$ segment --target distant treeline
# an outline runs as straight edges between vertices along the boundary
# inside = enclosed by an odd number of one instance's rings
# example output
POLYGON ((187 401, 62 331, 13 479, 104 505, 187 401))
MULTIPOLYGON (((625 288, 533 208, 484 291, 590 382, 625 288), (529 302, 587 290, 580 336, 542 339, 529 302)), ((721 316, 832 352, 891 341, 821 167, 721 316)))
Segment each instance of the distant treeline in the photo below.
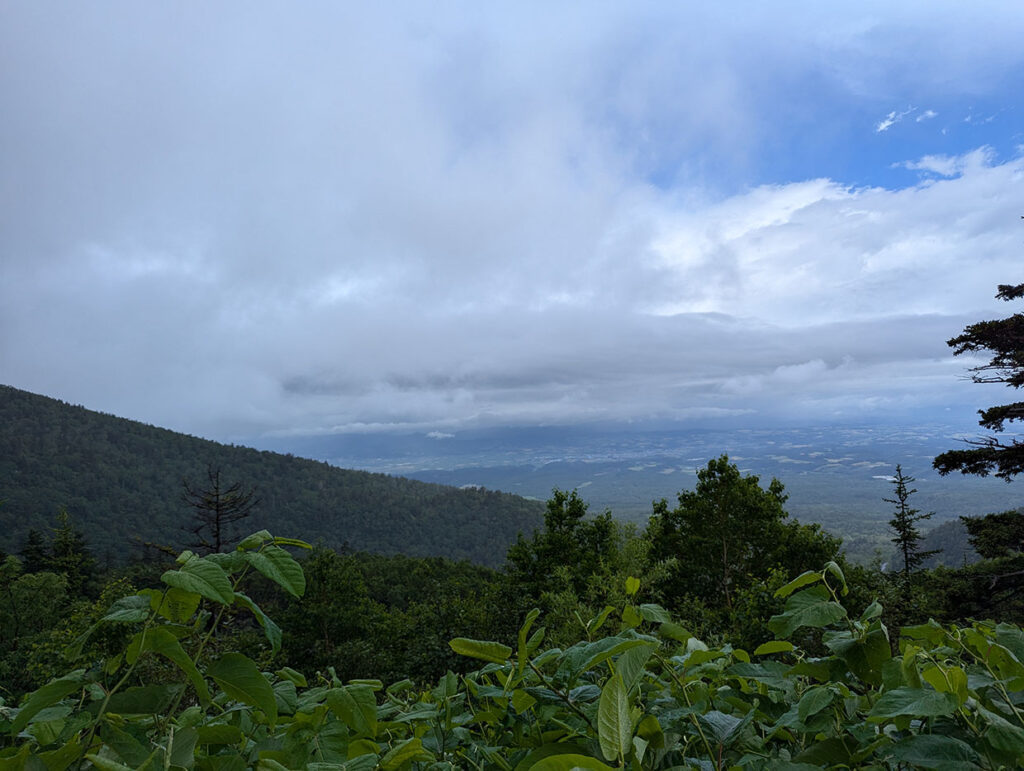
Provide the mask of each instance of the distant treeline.
POLYGON ((365 472, 339 469, 321 462, 226 445, 119 418, 5 386, 0 386, 0 549, 11 552, 22 548, 30 529, 50 529, 59 508, 64 507, 88 536, 98 561, 123 562, 126 544, 150 542, 176 548, 188 545, 190 535, 183 530, 191 515, 182 497, 184 479, 201 486, 210 467, 220 469, 223 478, 252 486, 259 501, 241 532, 266 527, 278 532, 295 532, 326 545, 386 554, 399 552, 415 556, 441 556, 497 566, 519 531, 528 531, 540 524, 544 505, 517 496, 479 489, 460 489, 365 472))

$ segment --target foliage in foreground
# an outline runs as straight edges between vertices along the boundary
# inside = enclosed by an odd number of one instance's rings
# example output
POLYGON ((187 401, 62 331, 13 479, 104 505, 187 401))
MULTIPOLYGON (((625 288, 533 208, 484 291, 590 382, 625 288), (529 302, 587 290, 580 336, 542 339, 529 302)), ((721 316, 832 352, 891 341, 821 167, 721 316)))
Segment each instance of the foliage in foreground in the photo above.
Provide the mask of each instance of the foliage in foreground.
MULTIPOLYGON (((537 611, 528 615, 515 647, 457 637, 450 645, 455 652, 486 662, 481 670, 460 677, 448 672, 433 688, 419 690, 409 680, 386 687, 376 680, 340 681, 331 670, 309 678, 290 668, 267 673, 241 653, 218 650, 217 630, 232 609, 243 609, 257 618, 272 650, 281 644, 281 631, 240 588, 254 570, 297 597, 305 591, 302 568, 282 546, 305 546, 262 531, 244 540, 234 552, 199 557, 186 551, 163 577, 164 591, 146 590, 116 601, 96 628, 73 644, 82 666, 26 696, 19 706, 0 706, 0 769, 351 769, 511 769, 553 771, 564 769, 800 768, 840 767, 1002 768, 1024 763, 1024 634, 1017 626, 984 624, 946 628, 934 623, 904 629, 896 657, 876 603, 858 618, 850 618, 841 602, 846 580, 836 564, 803 574, 779 590, 787 606, 769 622, 778 639, 749 652, 727 646, 711 649, 673 621, 662 607, 648 604, 609 608, 587 624, 588 638, 566 648, 545 649, 537 611), (126 647, 112 656, 91 655, 90 635, 111 626, 128 630, 126 647), (812 657, 790 640, 810 633, 819 635, 828 656, 812 657)), ((634 599, 640 582, 630 578, 625 594, 634 599)))

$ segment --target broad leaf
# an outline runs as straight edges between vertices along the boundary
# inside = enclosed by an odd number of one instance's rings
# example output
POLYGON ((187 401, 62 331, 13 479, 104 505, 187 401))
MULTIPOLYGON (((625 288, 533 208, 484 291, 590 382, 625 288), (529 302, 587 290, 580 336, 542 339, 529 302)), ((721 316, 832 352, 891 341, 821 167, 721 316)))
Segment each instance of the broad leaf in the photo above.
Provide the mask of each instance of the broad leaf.
POLYGON ((615 771, 612 767, 593 757, 577 754, 561 754, 550 756, 539 761, 530 767, 527 771, 615 771))
POLYGON ((932 717, 952 714, 957 708, 956 697, 948 693, 939 693, 933 690, 903 687, 884 693, 875 704, 869 713, 869 719, 875 722, 902 715, 917 717, 932 717))
POLYGON ((802 723, 806 723, 808 718, 817 714, 831 704, 835 695, 831 690, 825 687, 817 686, 809 689, 802 695, 798 704, 798 715, 799 719, 802 723))
POLYGON ((975 751, 963 741, 950 737, 933 734, 921 734, 909 737, 891 746, 885 753, 901 763, 908 764, 915 768, 938 769, 942 771, 965 771, 979 768, 980 759, 975 751))
POLYGON ((148 618, 150 610, 150 602, 148 597, 136 594, 119 599, 112 604, 106 615, 102 618, 101 622, 135 623, 143 622, 148 618))
POLYGON ((52 681, 31 693, 19 710, 17 715, 11 725, 11 733, 15 736, 23 730, 34 716, 43 709, 56 703, 70 694, 80 690, 85 682, 85 670, 80 669, 74 671, 63 677, 52 681))
POLYGON ((617 673, 607 681, 602 690, 598 711, 598 737, 604 758, 610 761, 627 758, 630 750, 632 737, 632 723, 627 689, 620 675, 617 673))
POLYGON ((199 593, 172 587, 165 592, 161 602, 158 606, 158 611, 160 615, 173 623, 185 624, 190 620, 198 608, 201 598, 199 593))
POLYGON ((231 652, 224 655, 208 667, 207 673, 229 697, 262 710, 272 726, 277 718, 277 708, 274 693, 270 684, 254 663, 244 655, 231 652))
POLYGON ((821 628, 840 620, 846 616, 846 611, 842 606, 832 600, 828 591, 824 587, 816 586, 791 596, 787 601, 784 613, 772 616, 768 623, 769 629, 778 637, 785 638, 791 635, 799 628, 805 626, 821 628))
POLYGON ((754 655, 768 655, 777 653, 790 652, 794 651, 795 647, 791 642, 779 640, 769 641, 758 646, 754 651, 754 655))
POLYGON ((247 608, 254 614, 264 631, 266 637, 272 647, 272 651, 275 655, 280 649, 282 641, 282 632, 280 627, 260 609, 258 605, 246 595, 240 592, 235 592, 235 602, 247 608))
POLYGON ((419 738, 413 738, 400 743, 390 750, 380 761, 380 768, 384 771, 396 771, 414 760, 433 760, 433 756, 425 751, 419 738))
MULTIPOLYGON (((376 699, 373 690, 369 685, 349 685, 330 689, 326 695, 326 703, 335 715, 351 729, 356 735, 372 738, 376 737, 377 723, 377 708, 376 699)), ((434 710, 434 705, 425 705, 434 710)))
POLYGON ((639 605, 640 614, 645 621, 653 623, 666 623, 671 621, 670 614, 661 605, 649 603, 639 605))
POLYGON ((305 575, 301 566, 290 553, 278 546, 270 545, 263 548, 259 551, 249 551, 244 553, 245 560, 255 569, 297 598, 301 597, 304 593, 306 584, 305 575))
POLYGON ((196 668, 192 660, 181 646, 177 638, 165 627, 155 627, 140 632, 134 636, 126 651, 126 658, 129 663, 133 663, 144 652, 155 652, 167 658, 177 665, 188 677, 195 688, 200 701, 205 705, 210 701, 209 691, 203 678, 196 668))
POLYGON ((273 542, 274 538, 268 530, 264 529, 251 534, 240 541, 236 548, 240 551, 259 549, 264 543, 273 542))
POLYGON ((875 621, 863 639, 855 637, 847 630, 826 636, 824 641, 827 647, 841 660, 847 665, 852 673, 865 682, 878 686, 882 684, 882 667, 891 657, 891 649, 889 639, 885 629, 879 622, 875 621))
POLYGON ((615 671, 621 676, 627 691, 631 693, 645 672, 645 667, 656 646, 652 644, 633 647, 621 654, 615 663, 615 671))
POLYGON ((107 705, 107 712, 118 714, 160 714, 166 711, 172 702, 186 686, 175 683, 174 685, 156 685, 132 687, 113 693, 107 705))
POLYGON ((822 576, 820 571, 807 571, 780 588, 775 592, 775 596, 781 598, 787 597, 797 590, 809 585, 822 581, 822 576))
POLYGON ((168 585, 189 592, 195 592, 206 598, 224 605, 230 605, 233 600, 233 593, 230 579, 223 569, 214 562, 192 555, 185 561, 180 570, 169 570, 162 575, 161 580, 168 585))
POLYGON ((539 608, 533 608, 527 615, 525 620, 518 633, 517 644, 517 674, 521 677, 526 667, 529 654, 528 643, 528 638, 529 632, 533 624, 540 614, 539 608))
POLYGON ((511 647, 497 642, 475 640, 467 638, 454 638, 449 644, 453 651, 461 655, 496 663, 505 663, 510 657, 513 651, 511 647))

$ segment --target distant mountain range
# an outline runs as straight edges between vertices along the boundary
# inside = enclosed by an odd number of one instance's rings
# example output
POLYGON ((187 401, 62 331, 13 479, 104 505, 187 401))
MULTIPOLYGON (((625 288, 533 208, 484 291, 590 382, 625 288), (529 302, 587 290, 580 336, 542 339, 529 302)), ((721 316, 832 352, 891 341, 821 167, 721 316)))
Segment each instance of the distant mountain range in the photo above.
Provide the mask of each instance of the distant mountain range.
POLYGON ((342 469, 320 462, 278 453, 225 445, 101 413, 6 386, 0 387, 0 549, 17 553, 31 528, 44 531, 54 526, 56 512, 65 506, 101 561, 121 562, 143 541, 181 548, 191 537, 184 529, 194 516, 182 498, 183 480, 202 488, 208 467, 220 468, 222 480, 254 488, 260 501, 250 518, 238 524, 239 536, 264 527, 278 534, 371 552, 445 556, 495 566, 503 563, 507 548, 520 531, 528 533, 542 522, 543 504, 517 496, 480 489, 462 489, 376 473, 342 469))

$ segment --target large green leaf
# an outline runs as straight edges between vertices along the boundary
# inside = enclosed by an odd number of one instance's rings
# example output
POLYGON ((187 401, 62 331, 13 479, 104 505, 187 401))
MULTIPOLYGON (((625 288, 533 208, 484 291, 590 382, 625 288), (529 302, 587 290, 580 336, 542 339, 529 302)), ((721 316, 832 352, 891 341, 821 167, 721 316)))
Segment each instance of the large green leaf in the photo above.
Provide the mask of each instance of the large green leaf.
POLYGON ((95 767, 101 771, 137 771, 137 769, 123 764, 96 753, 87 753, 86 757, 95 767))
POLYGON ((282 641, 282 633, 281 629, 271 618, 266 615, 258 605, 246 595, 240 592, 235 592, 235 602, 247 608, 254 614, 264 631, 266 637, 272 647, 272 651, 275 655, 280 649, 282 641))
POLYGON ((244 551, 244 559, 255 569, 297 598, 301 597, 305 590, 306 582, 305 575, 301 566, 288 551, 278 546, 268 545, 257 551, 244 551))
POLYGON ((81 758, 83 749, 77 738, 76 738, 51 751, 43 752, 38 753, 38 757, 45 764, 47 771, 64 771, 81 758))
POLYGON ((641 646, 649 646, 652 641, 631 637, 627 638, 619 637, 608 637, 596 641, 575 646, 566 650, 559 666, 559 670, 574 677, 634 647, 641 646))
POLYGON ((878 700, 869 712, 869 720, 877 722, 890 718, 903 715, 918 717, 933 717, 952 714, 957 709, 957 701, 954 695, 921 688, 902 687, 884 693, 878 700))
POLYGON ((639 611, 641 616, 645 621, 653 623, 667 623, 671 621, 671 615, 661 605, 650 603, 644 603, 639 606, 639 611))
POLYGON ((190 555, 179 570, 169 570, 162 575, 161 580, 168 585, 189 592, 194 592, 210 600, 229 606, 233 600, 233 593, 230 578, 220 566, 211 561, 190 555))
POLYGON ((239 551, 245 551, 258 549, 265 543, 273 542, 274 537, 268 530, 264 529, 251 534, 240 541, 236 548, 239 551))
POLYGON ((714 738, 715 742, 728 747, 738 739, 744 730, 752 721, 755 715, 755 710, 751 710, 741 718, 716 710, 712 710, 706 713, 697 715, 698 720, 706 731, 714 738))
POLYGON ((979 711, 986 719, 989 725, 985 733, 985 737, 993 747, 1000 751, 1010 753, 1017 756, 1024 755, 1024 729, 1010 722, 1001 716, 980 706, 979 711))
POLYGON ((11 732, 14 737, 25 728, 33 717, 43 709, 56 703, 66 696, 81 689, 85 681, 85 670, 80 669, 74 671, 63 677, 52 681, 31 693, 19 710, 17 715, 11 725, 11 732))
POLYGON ((528 646, 528 640, 529 632, 533 624, 540 614, 539 608, 533 608, 527 615, 522 626, 519 629, 517 642, 518 646, 517 651, 517 675, 522 676, 526 666, 529 653, 528 646))
POLYGON ((175 730, 168 736, 169 754, 169 767, 192 768, 195 762, 195 750, 199 732, 194 728, 188 727, 175 730))
POLYGON ((158 606, 158 611, 160 615, 173 623, 184 624, 190 620, 198 608, 201 597, 197 592, 183 590, 172 586, 165 592, 161 601, 158 606))
POLYGON ((433 756, 425 750, 419 738, 412 738, 398 744, 380 759, 380 768, 384 771, 396 771, 412 761, 417 760, 433 760, 433 756))
POLYGON ((244 739, 244 734, 238 726, 226 724, 215 724, 213 725, 203 725, 197 726, 197 743, 203 745, 228 745, 237 744, 244 739))
POLYGON ((784 612, 779 615, 772 616, 768 623, 769 628, 777 637, 786 638, 802 626, 821 628, 840 620, 846 616, 846 611, 842 606, 831 600, 831 595, 824 587, 814 586, 791 596, 787 601, 784 612))
POLYGON ((623 652, 615 662, 615 671, 621 676, 627 692, 632 692, 634 688, 641 679, 646 671, 646 665, 657 646, 653 644, 635 646, 623 652))
POLYGON ((549 756, 539 761, 530 767, 528 771, 615 771, 612 767, 595 758, 579 754, 561 754, 549 756))
POLYGON ((980 768, 978 755, 968 744, 955 738, 934 734, 922 734, 909 737, 886 749, 885 754, 890 756, 900 763, 904 763, 916 768, 937 769, 944 771, 964 771, 980 768))
POLYGON ((172 685, 153 685, 132 687, 113 693, 107 705, 106 712, 118 714, 145 714, 149 715, 160 714, 166 711, 174 699, 178 696, 185 686, 180 684, 172 685))
POLYGON ((455 653, 473 658, 496 663, 503 663, 507 661, 513 652, 511 647, 497 642, 475 640, 467 638, 455 638, 448 643, 455 653))
POLYGON ((822 575, 820 571, 807 571, 780 588, 775 592, 775 596, 781 598, 787 597, 797 590, 818 582, 822 581, 822 575))
POLYGON ((229 697, 259 709, 263 711, 272 726, 277 718, 277 708, 273 689, 254 662, 242 654, 231 652, 225 654, 207 668, 207 673, 229 697))
POLYGON ((760 656, 763 655, 769 655, 779 653, 788 653, 794 651, 795 647, 791 642, 780 640, 776 640, 763 643, 754 650, 754 655, 760 656))
POLYGON ((801 697, 798 703, 798 715, 799 719, 802 723, 806 723, 809 717, 815 715, 830 705, 835 697, 835 693, 826 687, 820 686, 816 686, 807 690, 801 697))
POLYGON ((585 753, 585 749, 577 744, 566 742, 551 742, 535 748, 528 753, 515 767, 515 771, 529 771, 539 761, 554 755, 578 754, 581 755, 585 753))
POLYGON ((181 646, 177 638, 165 627, 153 627, 137 633, 129 644, 125 655, 129 663, 133 663, 142 654, 146 652, 154 652, 167 658, 177 665, 186 674, 193 685, 201 702, 205 705, 210 699, 208 688, 202 676, 191 659, 181 646))
POLYGON ((326 694, 326 703, 339 719, 343 722, 358 736, 372 738, 376 737, 377 721, 377 708, 376 699, 372 687, 365 685, 350 684, 342 687, 331 688, 326 694))
POLYGON ((602 690, 598 710, 598 737, 604 759, 613 761, 627 758, 630 751, 632 736, 632 723, 627 689, 620 674, 616 673, 605 684, 602 690))
POLYGON ((138 595, 132 595, 117 600, 110 607, 107 613, 100 621, 105 622, 135 623, 144 621, 148 618, 150 610, 149 597, 138 595))
POLYGON ((885 629, 878 621, 874 621, 863 638, 854 636, 848 630, 828 635, 824 639, 826 646, 841 660, 845 663, 852 673, 865 682, 878 687, 882 682, 882 667, 891 657, 891 648, 889 639, 885 629))

